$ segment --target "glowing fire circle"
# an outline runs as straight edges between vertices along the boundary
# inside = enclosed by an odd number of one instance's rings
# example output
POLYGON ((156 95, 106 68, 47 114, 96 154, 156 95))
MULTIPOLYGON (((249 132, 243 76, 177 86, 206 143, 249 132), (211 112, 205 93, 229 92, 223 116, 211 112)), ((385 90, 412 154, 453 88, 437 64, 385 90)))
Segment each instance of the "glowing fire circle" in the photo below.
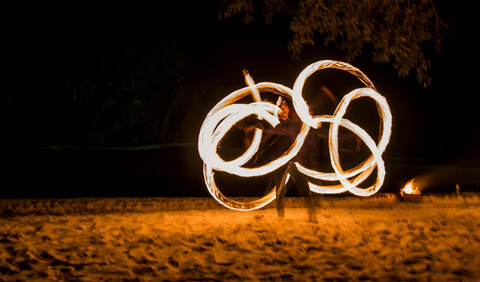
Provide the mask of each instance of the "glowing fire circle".
POLYGON ((386 99, 376 92, 375 88, 369 78, 358 69, 344 62, 323 60, 312 64, 305 68, 296 79, 293 90, 280 84, 265 82, 255 84, 249 75, 245 75, 247 87, 234 91, 219 102, 207 115, 202 125, 199 136, 198 147, 199 153, 204 163, 204 177, 209 193, 220 203, 228 208, 244 211, 258 209, 272 202, 275 198, 275 186, 266 196, 250 202, 240 202, 223 195, 216 185, 214 178, 215 171, 222 171, 243 177, 261 176, 270 173, 284 165, 298 153, 311 127, 316 128, 323 123, 331 123, 329 134, 330 161, 334 171, 330 173, 321 172, 304 167, 296 162, 298 170, 309 177, 327 182, 337 181, 341 183, 336 185, 320 186, 309 182, 310 190, 317 193, 340 193, 348 191, 359 196, 369 196, 375 194, 381 187, 385 178, 385 168, 382 156, 390 139, 392 123, 392 116, 386 99), (274 127, 280 122, 277 115, 280 110, 277 106, 269 102, 262 102, 260 91, 272 92, 292 100, 294 108, 303 123, 302 127, 294 143, 282 156, 262 166, 250 168, 242 166, 252 158, 258 150, 262 136, 262 130, 256 129, 251 145, 242 155, 232 161, 224 161, 217 153, 218 144, 229 130, 238 122, 250 115, 257 115, 259 119, 263 119, 274 127), (364 84, 366 88, 358 88, 345 95, 337 107, 333 115, 322 115, 310 116, 308 106, 302 95, 303 86, 307 78, 315 72, 326 68, 332 68, 346 71, 354 75, 364 84), (361 97, 368 97, 373 99, 377 104, 381 125, 381 130, 378 144, 359 126, 352 122, 343 118, 350 102, 361 97), (348 170, 343 170, 340 162, 338 144, 338 133, 340 125, 359 137, 371 152, 371 156, 355 167, 348 170), (377 167, 377 179, 370 187, 364 188, 357 187, 374 172, 377 167), (254 102, 247 104, 234 103, 251 94, 254 102))

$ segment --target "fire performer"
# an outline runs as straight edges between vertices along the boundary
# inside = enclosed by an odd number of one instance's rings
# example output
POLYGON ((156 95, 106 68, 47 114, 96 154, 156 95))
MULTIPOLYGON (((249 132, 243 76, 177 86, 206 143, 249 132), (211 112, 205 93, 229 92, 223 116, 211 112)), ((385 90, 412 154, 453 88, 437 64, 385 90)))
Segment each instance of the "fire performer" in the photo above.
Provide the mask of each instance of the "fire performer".
MULTIPOLYGON (((269 186, 274 182, 276 189, 276 207, 279 219, 283 219, 285 216, 284 204, 285 200, 285 195, 289 187, 287 180, 288 174, 294 180, 307 208, 309 221, 312 222, 317 222, 316 213, 313 196, 308 184, 308 179, 306 175, 300 172, 295 164, 297 162, 306 167, 315 168, 319 166, 319 160, 322 154, 320 151, 322 140, 328 139, 328 129, 320 126, 314 132, 310 132, 305 139, 303 145, 298 153, 286 164, 275 171, 270 179, 269 186)), ((279 106, 281 112, 278 113, 280 123, 274 128, 267 126, 262 122, 257 122, 253 125, 247 125, 243 123, 239 123, 235 126, 244 132, 246 141, 244 140, 245 146, 248 147, 251 141, 254 129, 258 128, 263 130, 263 138, 259 147, 261 148, 251 164, 262 163, 262 159, 271 155, 277 156, 288 150, 297 137, 303 124, 296 115, 290 112, 290 108, 287 101, 283 100, 279 106)), ((358 147, 353 151, 358 151, 359 141, 355 135, 344 134, 340 133, 339 137, 343 142, 348 144, 345 148, 358 147)))
MULTIPOLYGON (((308 211, 309 221, 313 222, 317 222, 315 207, 312 193, 308 185, 308 180, 306 176, 297 170, 295 161, 308 166, 315 165, 319 157, 319 135, 313 134, 309 134, 305 140, 302 148, 297 155, 286 164, 274 172, 272 177, 276 187, 276 207, 279 220, 285 217, 284 205, 285 199, 285 194, 288 188, 286 181, 289 174, 292 179, 293 178, 300 193, 303 198, 308 211)), ((279 107, 282 111, 277 114, 281 122, 275 128, 262 128, 264 131, 264 138, 259 147, 264 149, 260 153, 261 156, 266 153, 274 155, 282 154, 289 148, 296 138, 302 125, 301 121, 290 113, 290 109, 287 102, 283 100, 279 107)))
MULTIPOLYGON (((291 159, 288 163, 274 172, 273 177, 276 188, 276 206, 279 219, 283 219, 285 216, 284 208, 285 194, 288 189, 287 180, 288 175, 293 178, 308 210, 309 221, 313 222, 317 222, 316 213, 313 196, 308 184, 308 180, 307 176, 299 171, 295 163, 296 161, 306 167, 317 168, 319 165, 319 161, 322 156, 321 149, 321 142, 328 139, 328 129, 320 126, 314 132, 310 131, 305 140, 302 147, 295 157, 291 159)), ((260 148, 266 148, 260 154, 268 150, 272 154, 277 155, 286 151, 296 138, 300 130, 302 123, 296 115, 290 113, 290 109, 285 99, 280 105, 281 112, 278 115, 281 122, 275 128, 263 129, 266 137, 261 143, 260 148)), ((343 133, 339 133, 339 139, 344 146, 339 150, 349 153, 359 151, 360 140, 356 135, 343 133)))
MULTIPOLYGON (((313 222, 317 222, 316 215, 312 193, 309 188, 307 177, 297 170, 295 162, 299 162, 303 165, 311 166, 319 157, 319 143, 318 136, 309 134, 305 140, 302 148, 297 155, 286 164, 275 171, 269 181, 269 186, 274 182, 276 189, 276 206, 279 219, 283 219, 285 215, 284 209, 285 193, 290 186, 286 185, 288 175, 293 178, 302 197, 308 209, 309 221, 313 222)), ((244 144, 246 148, 250 146, 251 141, 255 128, 260 128, 263 132, 263 137, 259 147, 261 148, 251 163, 251 165, 264 161, 265 156, 277 156, 288 150, 296 138, 302 126, 302 124, 299 118, 290 114, 290 109, 286 101, 283 99, 279 106, 281 110, 278 115, 280 122, 276 127, 272 128, 259 121, 250 126, 243 123, 237 123, 236 127, 245 133, 244 144)))
MULTIPOLYGON (((276 207, 279 219, 283 219, 285 216, 284 206, 285 198, 285 194, 287 190, 287 180, 288 174, 294 180, 307 208, 310 222, 317 222, 315 206, 312 193, 308 185, 308 179, 303 173, 299 172, 295 162, 299 162, 305 165, 310 165, 318 159, 319 155, 319 140, 317 135, 313 134, 309 134, 305 140, 304 144, 298 154, 285 165, 274 173, 276 189, 276 207)), ((278 142, 290 146, 296 138, 302 125, 299 121, 294 119, 290 113, 290 109, 286 101, 283 101, 279 108, 283 111, 279 115, 281 123, 274 128, 275 134, 279 136, 278 140, 283 140, 278 142)))

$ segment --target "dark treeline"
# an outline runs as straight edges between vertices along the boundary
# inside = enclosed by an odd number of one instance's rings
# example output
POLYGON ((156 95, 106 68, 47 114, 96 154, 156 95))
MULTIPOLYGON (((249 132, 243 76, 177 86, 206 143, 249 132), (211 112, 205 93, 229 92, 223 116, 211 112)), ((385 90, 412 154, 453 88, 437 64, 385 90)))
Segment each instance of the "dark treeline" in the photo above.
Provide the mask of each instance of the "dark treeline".
POLYGON ((31 27, 24 30, 11 32, 7 41, 6 64, 7 76, 6 83, 3 87, 7 94, 7 137, 10 142, 18 144, 91 144, 126 145, 165 142, 178 142, 182 139, 177 128, 182 123, 174 122, 180 113, 183 115, 189 105, 185 101, 192 101, 196 99, 188 89, 189 85, 185 79, 183 73, 185 58, 177 46, 175 36, 166 32, 161 28, 151 27, 147 29, 125 28, 86 28, 52 29, 31 27))

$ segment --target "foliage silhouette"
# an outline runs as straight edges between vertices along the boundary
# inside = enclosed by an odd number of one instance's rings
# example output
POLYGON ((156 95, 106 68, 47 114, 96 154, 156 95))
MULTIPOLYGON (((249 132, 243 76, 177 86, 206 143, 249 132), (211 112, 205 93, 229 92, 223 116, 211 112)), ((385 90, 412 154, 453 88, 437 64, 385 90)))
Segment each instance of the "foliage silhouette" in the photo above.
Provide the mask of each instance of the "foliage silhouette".
POLYGON ((9 97, 7 114, 11 127, 7 129, 10 143, 37 145, 62 144, 97 145, 125 145, 146 144, 162 142, 178 142, 179 137, 175 125, 176 115, 184 112, 182 102, 194 97, 187 97, 187 86, 183 73, 186 58, 179 50, 173 35, 158 29, 110 29, 106 28, 86 29, 70 29, 63 31, 33 28, 20 38, 9 42, 11 55, 5 66, 10 70, 6 88, 9 97))
POLYGON ((417 81, 427 87, 432 79, 428 75, 431 65, 426 55, 433 49, 439 54, 442 42, 445 38, 449 26, 441 21, 431 0, 417 0, 413 1, 399 0, 369 0, 361 1, 339 0, 301 0, 297 1, 275 0, 264 0, 260 1, 246 0, 222 0, 223 8, 219 15, 220 19, 231 17, 235 15, 243 15, 244 24, 250 24, 260 9, 264 13, 265 23, 271 23, 276 15, 281 14, 288 15, 290 22, 289 26, 293 36, 289 43, 288 47, 293 57, 298 58, 305 46, 314 45, 316 41, 321 41, 325 45, 334 45, 342 51, 346 60, 350 62, 361 54, 370 53, 373 62, 391 64, 401 78, 409 76, 412 72, 416 74, 417 81))

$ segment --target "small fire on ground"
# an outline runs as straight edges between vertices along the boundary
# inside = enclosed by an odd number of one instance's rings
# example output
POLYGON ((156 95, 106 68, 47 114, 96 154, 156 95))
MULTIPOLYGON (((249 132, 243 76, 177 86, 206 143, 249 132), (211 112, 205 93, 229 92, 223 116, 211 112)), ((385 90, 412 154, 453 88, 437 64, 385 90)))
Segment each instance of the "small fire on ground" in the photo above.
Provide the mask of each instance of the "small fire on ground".
POLYGON ((417 202, 417 203, 421 201, 421 196, 420 191, 418 187, 414 186, 414 178, 407 183, 401 191, 400 196, 401 194, 401 200, 405 202, 417 202))
POLYGON ((420 194, 420 190, 415 186, 414 188, 414 179, 413 179, 409 181, 402 190, 403 193, 406 194, 420 194))

